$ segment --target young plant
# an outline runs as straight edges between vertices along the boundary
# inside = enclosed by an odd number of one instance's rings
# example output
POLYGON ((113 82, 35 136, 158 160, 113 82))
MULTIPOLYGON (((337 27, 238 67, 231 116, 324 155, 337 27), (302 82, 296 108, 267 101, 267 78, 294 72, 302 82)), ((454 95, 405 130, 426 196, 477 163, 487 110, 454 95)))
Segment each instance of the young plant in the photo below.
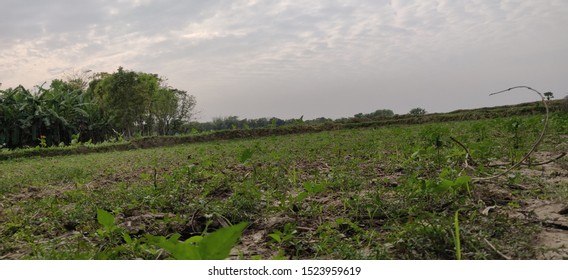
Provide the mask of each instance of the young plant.
MULTIPOLYGON (((97 221, 104 227, 96 231, 99 236, 108 238, 117 233, 121 234, 124 241, 128 246, 135 247, 141 245, 152 245, 163 249, 170 253, 174 259, 183 260, 222 260, 228 257, 231 249, 236 244, 248 223, 243 222, 235 225, 219 229, 214 232, 204 236, 194 236, 184 241, 179 241, 181 235, 176 233, 169 238, 162 236, 155 236, 148 234, 144 237, 139 239, 134 239, 125 231, 116 225, 114 216, 105 210, 97 209, 97 221)), ((111 248, 111 250, 121 251, 122 245, 111 248)))
POLYGON ((292 240, 297 232, 296 227, 296 225, 292 223, 286 223, 284 227, 283 231, 276 229, 272 233, 267 235, 270 237, 280 245, 284 243, 292 240))
POLYGON ((183 241, 179 241, 180 234, 175 234, 169 238, 166 238, 162 236, 155 236, 147 235, 146 238, 152 243, 164 249, 170 253, 172 257, 178 260, 222 260, 228 258, 232 248, 238 241, 243 231, 246 227, 247 223, 243 222, 238 224, 220 229, 210 234, 203 236, 195 236, 183 241))
MULTIPOLYGON (((288 203, 289 201, 288 207, 291 207, 290 206, 294 209, 298 209, 300 204, 308 197, 317 193, 323 192, 325 189, 325 184, 321 183, 319 184, 311 182, 305 182, 303 186, 304 186, 304 191, 300 192, 297 196, 293 197, 291 195, 288 199, 288 203)), ((283 204, 281 205, 285 205, 287 204, 283 204)))
POLYGON ((427 192, 438 193, 445 193, 449 192, 451 193, 455 193, 461 188, 465 188, 469 194, 470 193, 469 182, 471 181, 471 177, 467 176, 461 176, 453 180, 443 178, 439 178, 431 180, 421 180, 422 186, 422 190, 427 192))
POLYGON ((41 135, 39 139, 38 137, 39 143, 39 147, 44 148, 48 147, 47 146, 46 137, 45 135, 41 135))
POLYGON ((80 137, 80 133, 76 133, 78 134, 72 134, 72 139, 70 145, 73 146, 77 146, 81 144, 80 139, 79 141, 80 137))
POLYGON ((238 159, 239 163, 244 164, 249 161, 252 157, 254 153, 253 149, 247 148, 243 150, 242 150, 238 156, 238 159))
POLYGON ((99 224, 103 226, 103 228, 96 231, 99 236, 108 237, 113 233, 119 230, 121 230, 116 226, 115 221, 115 219, 113 215, 106 211, 101 209, 97 209, 97 220, 99 224))

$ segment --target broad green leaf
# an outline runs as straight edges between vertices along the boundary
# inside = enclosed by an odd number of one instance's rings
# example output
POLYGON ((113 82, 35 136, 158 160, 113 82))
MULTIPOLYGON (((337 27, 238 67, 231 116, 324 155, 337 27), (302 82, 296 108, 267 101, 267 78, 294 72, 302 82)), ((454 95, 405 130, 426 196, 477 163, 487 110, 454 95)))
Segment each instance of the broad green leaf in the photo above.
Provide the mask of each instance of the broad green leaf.
POLYGON ((444 188, 450 187, 454 185, 454 181, 445 179, 442 179, 439 184, 439 186, 443 187, 444 188))
POLYGON ((203 258, 200 254, 199 249, 198 247, 192 244, 184 243, 177 243, 170 251, 170 252, 175 259, 180 260, 202 260, 203 258))
POLYGON ((304 184, 304 188, 307 192, 312 193, 316 192, 317 184, 316 184, 312 182, 305 182, 304 184))
POLYGON ((444 179, 442 179, 440 183, 438 185, 436 189, 437 192, 443 192, 451 190, 451 189, 454 185, 454 182, 450 180, 444 179))
POLYGON ((179 233, 176 233, 172 235, 168 240, 170 240, 172 242, 178 241, 181 236, 179 233))
POLYGON ((231 226, 220 229, 204 237, 204 238, 199 244, 199 252, 202 258, 206 260, 219 260, 226 259, 229 255, 231 248, 236 244, 240 237, 247 224, 245 221, 236 225, 231 226))
POLYGON ((460 176, 462 177, 458 177, 455 181, 455 185, 461 186, 465 185, 471 181, 471 177, 469 176, 460 176))
POLYGON ((272 238, 279 243, 283 242, 282 241, 282 240, 279 234, 275 233, 271 233, 273 234, 268 234, 268 236, 272 238))
POLYGON ((318 193, 324 191, 325 187, 324 184, 313 184, 312 188, 312 192, 314 193, 318 193))
POLYGON ((110 213, 106 211, 101 209, 97 209, 97 219, 99 223, 105 227, 105 229, 111 229, 114 225, 114 217, 110 213))
POLYGON ((178 240, 180 236, 179 234, 173 234, 170 238, 166 238, 162 236, 158 236, 146 235, 146 238, 150 244, 153 244, 165 250, 171 254, 174 259, 181 260, 198 260, 202 259, 196 246, 192 244, 188 243, 180 242, 178 240))
POLYGON ((301 192, 301 193, 297 195, 296 200, 298 202, 300 202, 307 198, 309 194, 308 192, 301 192))
POLYGON ((196 236, 191 237, 184 241, 184 243, 192 244, 196 244, 201 242, 203 239, 203 237, 198 235, 196 236))
POLYGON ((128 244, 132 244, 132 239, 128 233, 124 232, 123 234, 123 238, 126 243, 128 244))

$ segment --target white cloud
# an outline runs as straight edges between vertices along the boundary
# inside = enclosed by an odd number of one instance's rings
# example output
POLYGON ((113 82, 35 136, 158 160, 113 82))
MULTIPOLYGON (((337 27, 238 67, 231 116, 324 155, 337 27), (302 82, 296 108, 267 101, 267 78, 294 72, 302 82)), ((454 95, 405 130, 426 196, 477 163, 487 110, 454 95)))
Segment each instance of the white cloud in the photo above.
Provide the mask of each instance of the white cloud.
POLYGON ((98 1, 46 4, 40 0, 31 8, 17 1, 6 4, 16 15, 0 19, 0 31, 4 35, 0 47, 0 77, 3 87, 21 84, 29 86, 55 78, 66 69, 91 69, 95 71, 113 71, 121 65, 129 69, 157 73, 169 77, 171 85, 189 90, 196 95, 204 118, 231 113, 246 117, 268 112, 283 117, 301 115, 303 110, 322 104, 313 112, 314 116, 340 117, 349 112, 357 113, 371 110, 375 107, 389 107, 400 113, 419 105, 431 111, 456 109, 462 106, 487 106, 492 100, 470 102, 468 98, 492 87, 510 86, 518 82, 533 82, 537 86, 548 86, 548 90, 563 90, 567 83, 559 76, 567 64, 568 36, 564 35, 568 22, 568 3, 562 0, 548 1, 451 1, 447 0, 403 1, 199 1, 190 3, 177 1, 131 1, 98 1), (439 102, 441 94, 455 96, 455 101, 439 102), (254 108, 258 99, 271 108, 254 108), (413 100, 419 100, 422 104, 409 104, 413 100), (41 15, 38 19, 23 14, 41 15), (294 102, 308 105, 294 106, 294 102))

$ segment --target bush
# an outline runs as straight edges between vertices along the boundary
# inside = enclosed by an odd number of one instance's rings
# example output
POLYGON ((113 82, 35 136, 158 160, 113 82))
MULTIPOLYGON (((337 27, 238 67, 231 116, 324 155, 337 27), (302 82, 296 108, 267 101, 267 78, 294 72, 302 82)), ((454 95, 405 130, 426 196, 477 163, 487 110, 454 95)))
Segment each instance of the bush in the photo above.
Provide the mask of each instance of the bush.
POLYGON ((419 108, 415 108, 411 110, 410 110, 409 114, 412 115, 423 115, 427 113, 425 109, 421 108, 417 107, 419 108))

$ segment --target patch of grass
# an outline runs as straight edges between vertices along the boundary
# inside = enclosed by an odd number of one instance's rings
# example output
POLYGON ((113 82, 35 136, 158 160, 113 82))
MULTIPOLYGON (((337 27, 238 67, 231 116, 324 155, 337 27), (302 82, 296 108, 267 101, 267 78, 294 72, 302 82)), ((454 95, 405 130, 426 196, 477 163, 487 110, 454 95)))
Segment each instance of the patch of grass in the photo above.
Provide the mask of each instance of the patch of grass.
MULTIPOLYGON (((465 152, 449 140, 450 135, 468 146, 474 158, 481 163, 515 160, 537 137, 540 115, 464 122, 361 128, 189 144, 158 148, 44 158, 22 158, 0 162, 0 257, 4 259, 163 259, 175 257, 177 244, 195 243, 194 236, 205 236, 224 228, 246 222, 240 241, 228 256, 232 258, 347 259, 455 259, 458 251, 463 259, 492 259, 501 257, 483 241, 488 240, 503 253, 513 258, 529 259, 535 257, 533 242, 538 230, 538 225, 506 214, 521 209, 525 199, 567 200, 568 192, 560 166, 566 166, 566 157, 555 163, 558 170, 523 167, 514 177, 500 178, 490 182, 473 182, 470 178, 494 172, 494 168, 470 170, 464 167, 465 152), (100 209, 113 216, 113 225, 101 226, 100 209), (515 122, 526 129, 505 130, 515 122), (482 214, 484 208, 496 205, 499 209, 482 214), (511 190, 511 185, 524 187, 511 190), (148 236, 159 237, 149 242, 148 236), (454 216, 459 211, 458 224, 454 216)), ((565 116, 553 115, 548 135, 539 152, 557 153, 566 139, 565 116)))

